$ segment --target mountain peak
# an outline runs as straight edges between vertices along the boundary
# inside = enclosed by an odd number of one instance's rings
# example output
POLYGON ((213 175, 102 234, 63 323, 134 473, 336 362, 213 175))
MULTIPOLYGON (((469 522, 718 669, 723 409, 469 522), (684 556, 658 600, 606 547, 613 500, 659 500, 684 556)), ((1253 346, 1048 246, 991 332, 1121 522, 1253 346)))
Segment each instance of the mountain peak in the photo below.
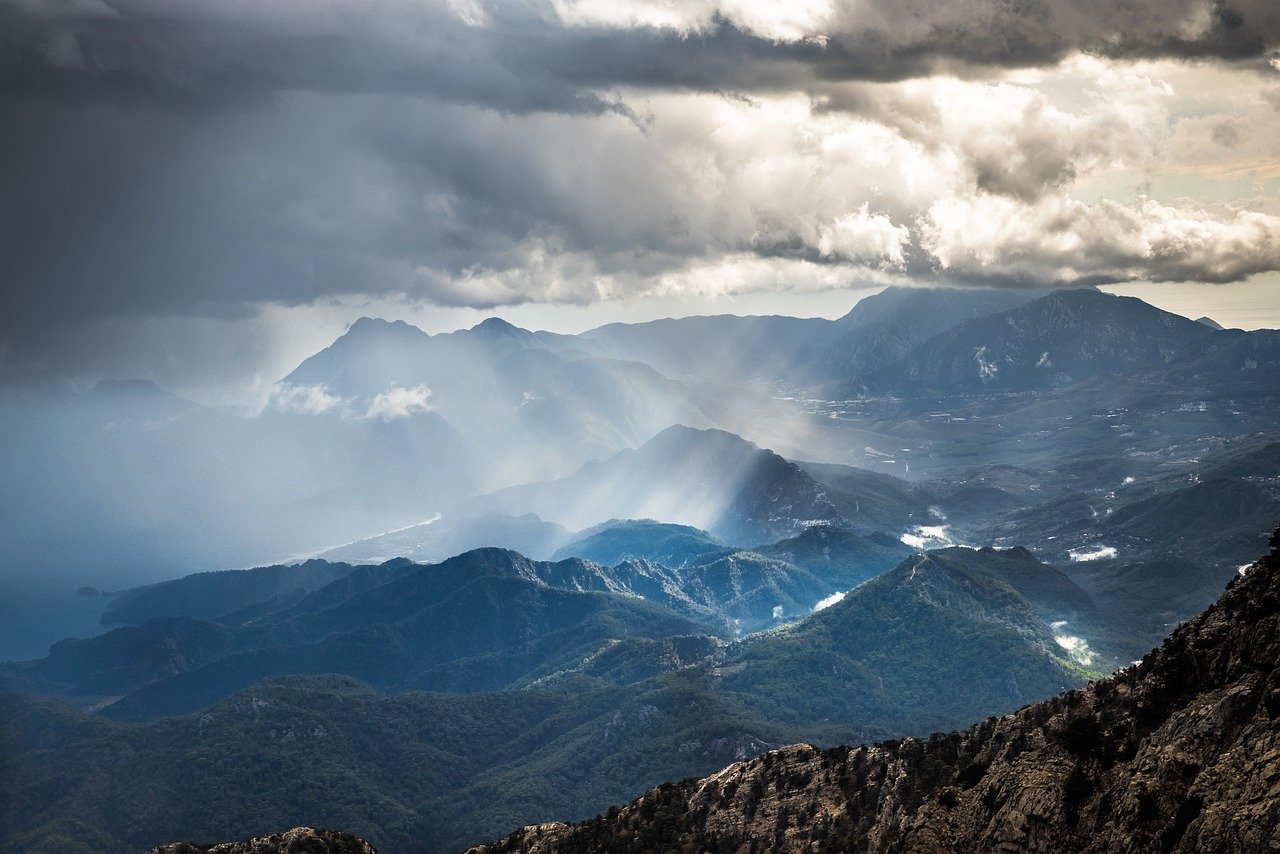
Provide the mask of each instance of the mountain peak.
POLYGON ((393 335, 426 335, 421 329, 400 319, 392 320, 367 316, 361 316, 348 327, 343 337, 363 337, 393 335))
POLYGON ((1194 321, 1215 330, 1222 331, 1226 328, 1208 316, 1201 316, 1194 321))
POLYGON ((714 428, 700 428, 692 427, 682 424, 672 424, 656 434, 641 447, 652 445, 657 446, 674 443, 720 442, 758 449, 757 445, 749 440, 734 433, 714 428))
POLYGON ((490 337, 522 337, 532 334, 529 330, 524 329, 508 322, 498 317, 494 316, 485 319, 471 328, 468 332, 484 335, 490 337))

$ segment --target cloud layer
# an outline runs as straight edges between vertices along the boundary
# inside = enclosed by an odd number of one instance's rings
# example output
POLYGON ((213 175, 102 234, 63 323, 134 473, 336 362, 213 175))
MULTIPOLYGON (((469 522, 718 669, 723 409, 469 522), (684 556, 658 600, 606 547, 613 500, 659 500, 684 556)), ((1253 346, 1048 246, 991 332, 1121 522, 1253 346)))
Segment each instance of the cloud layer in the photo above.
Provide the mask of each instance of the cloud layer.
MULTIPOLYGON (((755 0, 496 0, 271 0, 11 0, 0 7, 0 158, 0 337, 10 362, 37 359, 51 325, 135 315, 251 316, 263 304, 304 305, 338 297, 398 295, 448 306, 500 306, 536 302, 580 304, 640 295, 693 295, 839 288, 893 281, 993 282, 1014 285, 1144 280, 1226 282, 1280 269, 1275 137, 1280 128, 1280 6, 1269 0, 1141 0, 1118 7, 1100 0, 767 2, 755 0)), ((298 399, 289 406, 323 407, 323 398, 298 399)))

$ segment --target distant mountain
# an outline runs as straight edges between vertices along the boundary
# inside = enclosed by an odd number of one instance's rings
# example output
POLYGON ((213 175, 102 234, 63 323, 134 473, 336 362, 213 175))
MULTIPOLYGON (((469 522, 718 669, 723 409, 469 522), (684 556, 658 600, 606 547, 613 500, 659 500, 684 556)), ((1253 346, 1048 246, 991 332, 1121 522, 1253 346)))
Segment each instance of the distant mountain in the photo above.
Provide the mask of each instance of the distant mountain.
POLYGON ((536 559, 549 559, 572 535, 568 528, 543 520, 533 514, 514 516, 495 513, 484 513, 477 516, 461 515, 438 516, 424 522, 333 548, 321 553, 327 559, 357 562, 378 562, 397 557, 408 558, 416 562, 436 562, 477 548, 494 547, 512 550, 536 559))
POLYGON ((504 483, 561 475, 590 459, 634 445, 671 423, 706 423, 707 413, 689 389, 641 363, 601 357, 605 349, 577 337, 525 330, 493 317, 468 330, 432 335, 404 323, 362 318, 329 347, 305 360, 278 384, 274 400, 278 408, 292 412, 370 420, 441 418, 460 432, 492 480, 504 483))
POLYGON ((1196 558, 1241 563, 1265 545, 1267 528, 1280 516, 1280 496, 1275 485, 1238 478, 1211 477, 1186 485, 1164 490, 1121 506, 1100 525, 1100 540, 1124 551, 1127 542, 1138 541, 1147 549, 1158 546, 1196 558))
POLYGON ((865 534, 881 531, 905 532, 911 525, 925 523, 934 518, 929 510, 930 500, 907 481, 887 474, 845 465, 805 462, 797 462, 798 466, 818 483, 850 527, 865 534))
POLYGON ((584 341, 599 345, 617 358, 648 364, 667 376, 692 382, 738 383, 756 380, 796 380, 798 371, 802 376, 823 345, 840 333, 839 322, 818 318, 805 319, 780 316, 746 316, 721 315, 666 319, 634 324, 614 323, 585 332, 580 336, 584 341))
POLYGON ((591 529, 561 551, 560 557, 580 556, 604 563, 617 562, 609 573, 620 588, 684 612, 721 618, 737 633, 746 633, 795 621, 809 614, 818 604, 892 568, 911 551, 899 541, 886 535, 863 537, 829 525, 812 526, 795 537, 747 550, 735 550, 695 528, 643 520, 614 520, 591 529), (662 581, 656 588, 651 581, 638 585, 632 576, 662 581))
POLYGON ((700 430, 674 425, 638 447, 586 465, 568 478, 514 487, 475 499, 471 509, 512 514, 531 513, 573 529, 582 529, 617 518, 648 519, 696 527, 731 545, 753 546, 793 535, 814 524, 840 524, 844 519, 820 486, 800 467, 735 435, 717 430, 700 430))
POLYGON ((764 380, 792 387, 825 387, 841 395, 856 392, 878 370, 899 361, 916 345, 966 319, 984 317, 1019 305, 1045 292, 1016 289, 891 287, 861 300, 848 314, 836 320, 771 316, 716 316, 667 319, 635 324, 614 323, 583 333, 580 337, 619 358, 646 363, 669 376, 693 382, 734 384, 764 380))
POLYGON ((857 727, 860 740, 870 741, 889 736, 896 726, 919 732, 1015 708, 1030 699, 1047 696, 1080 684, 1085 671, 1073 663, 1027 600, 1005 581, 969 565, 956 554, 932 553, 909 558, 896 568, 852 590, 840 600, 801 623, 744 641, 722 668, 722 690, 735 694, 746 707, 772 711, 790 722, 821 719, 857 727), (935 704, 942 694, 947 696, 945 710, 935 704))
POLYGON ((1011 309, 979 319, 965 321, 917 345, 899 363, 888 366, 872 380, 878 388, 945 390, 949 391, 1015 391, 1053 388, 1105 374, 1115 376, 1141 366, 1166 361, 1186 344, 1214 333, 1201 324, 1156 308, 1135 298, 1114 296, 1092 289, 1061 290, 1011 309))
POLYGON ((879 293, 860 300, 850 312, 836 322, 839 331, 834 340, 822 349, 814 369, 834 391, 848 394, 863 388, 878 372, 903 360, 914 347, 965 320, 986 317, 1018 306, 1042 295, 1041 291, 1018 289, 969 289, 890 287, 879 293))
POLYGON ((86 640, 69 640, 53 645, 50 656, 35 663, 9 666, 3 675, 17 685, 41 684, 72 697, 105 698, 104 714, 129 721, 195 711, 271 675, 320 673, 347 673, 382 689, 489 690, 514 685, 567 667, 620 637, 654 638, 715 633, 710 624, 646 602, 612 579, 607 569, 578 560, 544 564, 501 549, 480 549, 430 567, 402 562, 361 568, 287 606, 237 623, 233 613, 219 621, 162 617, 86 640))
POLYGON ((1276 394, 1275 373, 1280 370, 1280 330, 1259 330, 1248 332, 1234 329, 1217 332, 1191 342, 1176 352, 1165 365, 1151 371, 1147 382, 1187 394, 1201 391, 1215 397, 1223 393, 1250 391, 1276 394))
POLYGON ((486 690, 539 679, 564 669, 577 656, 597 656, 610 644, 624 644, 597 665, 568 669, 607 678, 610 666, 630 675, 661 671, 648 656, 666 657, 660 649, 637 641, 682 637, 739 635, 802 619, 823 601, 893 566, 908 549, 890 537, 863 538, 823 526, 755 552, 730 549, 704 532, 689 527, 617 520, 589 532, 579 544, 598 557, 621 558, 612 566, 575 557, 544 563, 501 548, 478 548, 430 567, 399 557, 379 565, 357 566, 314 560, 299 565, 199 574, 118 594, 112 620, 135 624, 88 639, 59 641, 44 659, 0 667, 0 680, 11 688, 71 697, 84 706, 105 706, 103 714, 131 719, 192 710, 268 676, 299 673, 342 672, 386 689, 486 690), (669 567, 649 559, 655 555, 675 559, 669 567), (510 632, 528 631, 523 642, 510 632))
POLYGON ((1223 330, 1226 328, 1208 316, 1201 316, 1194 321, 1215 330, 1223 330))
POLYGON ((310 560, 296 565, 280 565, 243 570, 198 573, 173 580, 126 590, 114 595, 102 619, 105 624, 138 623, 160 616, 210 618, 266 603, 280 607, 351 573, 356 567, 346 563, 333 563, 322 560, 310 560))
POLYGON ((883 573, 906 557, 912 551, 899 540, 885 534, 859 535, 842 528, 826 525, 815 525, 793 537, 754 549, 755 553, 802 567, 831 586, 834 590, 843 592, 883 573))
POLYGON ((490 318, 467 330, 431 335, 404 321, 361 317, 329 346, 305 360, 280 382, 284 385, 294 387, 324 386, 334 395, 370 398, 386 390, 389 383, 407 388, 424 381, 440 382, 448 372, 457 371, 463 374, 452 386, 458 387, 501 357, 532 349, 582 355, 598 355, 573 337, 522 329, 497 318, 490 318))
POLYGON ((1092 561, 1071 566, 1066 570, 1072 580, 1089 593, 1091 598, 1116 626, 1126 627, 1135 638, 1138 653, 1155 646, 1178 625, 1197 614, 1212 602, 1238 570, 1235 566, 1209 567, 1181 556, 1165 555, 1138 561, 1092 561))
POLYGON ((950 547, 930 552, 931 556, 943 557, 961 564, 968 570, 982 574, 1007 584, 1026 600, 1043 620, 1050 623, 1062 620, 1097 620, 1097 605, 1090 595, 1065 573, 1040 561, 1026 548, 1016 547, 1006 549, 950 547))
POLYGON ((1280 489, 1271 477, 1251 475, 1242 476, 1231 470, 1255 460, 1260 467, 1266 463, 1262 455, 1242 454, 1239 460, 1222 468, 1234 476, 1223 476, 1207 465, 1202 473, 1187 463, 1137 489, 1125 486, 1050 499, 1041 506, 1015 511, 999 529, 1013 532, 1024 541, 1032 543, 1046 559, 1064 564, 1116 559, 1123 561, 1143 560, 1172 553, 1206 564, 1236 568, 1265 545, 1268 529, 1280 515, 1280 489))
POLYGON ((677 568, 690 563, 697 563, 710 556, 732 551, 731 547, 699 529, 686 525, 658 522, 651 519, 612 519, 579 533, 557 551, 556 559, 577 557, 603 564, 612 565, 635 559, 646 560, 677 568))
POLYGON ((1208 474, 1214 477, 1240 478, 1257 481, 1264 481, 1280 479, 1280 442, 1264 441, 1260 443, 1250 442, 1241 447, 1233 448, 1217 456, 1208 474))
POLYGON ((679 573, 681 588, 696 601, 707 603, 726 618, 735 634, 745 634, 795 621, 809 615, 821 601, 840 589, 802 566, 767 557, 755 551, 737 551, 710 558, 699 564, 682 568, 679 573))
POLYGON ((742 850, 752 847, 783 851, 984 851, 988 850, 1137 851, 1263 850, 1274 841, 1280 806, 1272 792, 1280 767, 1280 732, 1275 695, 1280 657, 1280 533, 1274 551, 1232 584, 1216 605, 1175 632, 1159 650, 1111 678, 959 732, 877 745, 826 750, 799 744, 728 768, 706 779, 664 784, 632 803, 575 826, 547 823, 525 828, 472 854, 606 851, 624 838, 631 850, 742 850))

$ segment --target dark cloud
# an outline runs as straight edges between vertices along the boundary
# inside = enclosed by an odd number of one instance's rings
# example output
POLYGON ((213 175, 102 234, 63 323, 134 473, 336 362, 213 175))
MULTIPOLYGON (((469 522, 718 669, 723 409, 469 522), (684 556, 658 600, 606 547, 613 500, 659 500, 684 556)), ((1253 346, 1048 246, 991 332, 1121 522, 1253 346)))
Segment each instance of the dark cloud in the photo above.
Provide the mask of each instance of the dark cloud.
MULTIPOLYGON (((877 199, 858 229, 837 239, 768 199, 770 187, 744 194, 740 166, 724 172, 725 152, 694 152, 697 123, 646 146, 654 130, 641 97, 624 100, 618 92, 801 93, 827 98, 830 108, 874 115, 911 141, 929 147, 933 117, 911 117, 909 105, 828 93, 850 81, 892 81, 941 70, 977 78, 995 68, 1047 65, 1077 51, 1115 57, 1177 57, 1259 62, 1280 43, 1280 4, 1267 0, 1206 4, 1197 0, 1138 0, 1120 5, 1100 0, 885 0, 833 8, 818 39, 777 39, 740 11, 691 11, 683 27, 568 26, 549 2, 502 2, 476 6, 437 0, 215 2, 181 0, 7 0, 0 5, 0 340, 8 354, 37 350, 48 325, 111 315, 199 314, 231 317, 253 302, 305 303, 336 294, 416 294, 448 304, 503 304, 542 299, 589 302, 609 287, 690 269, 734 253, 823 264, 844 263, 838 246, 857 256, 890 240, 885 256, 907 273, 935 274, 938 263, 918 245, 924 201, 899 194, 841 196, 838 188, 814 206, 877 199), (895 256, 892 239, 911 231, 895 256)), ((1031 202, 1072 180, 1081 164, 1110 154, 1102 142, 1056 138, 1056 125, 1021 120, 960 150, 973 190, 1031 202)), ((1238 269, 1213 255, 1219 278, 1238 269)), ((1177 275, 1195 277, 1193 262, 1177 275)))
POLYGON ((144 97, 184 106, 250 98, 282 89, 419 94, 511 111, 611 109, 596 91, 615 86, 683 87, 704 90, 791 88, 813 80, 893 80, 960 66, 1010 67, 1046 65, 1076 51, 1114 57, 1257 59, 1280 43, 1280 11, 1271 0, 1238 0, 1231 4, 1201 0, 1139 0, 1121 5, 1101 0, 964 0, 942 4, 929 0, 886 0, 836 8, 820 40, 781 41, 753 32, 733 18, 718 14, 690 31, 671 28, 565 26, 550 5, 499 2, 483 5, 484 22, 471 25, 445 0, 244 4, 155 3, 150 0, 13 0, 0 8, 0 82, 8 93, 91 98, 144 97))

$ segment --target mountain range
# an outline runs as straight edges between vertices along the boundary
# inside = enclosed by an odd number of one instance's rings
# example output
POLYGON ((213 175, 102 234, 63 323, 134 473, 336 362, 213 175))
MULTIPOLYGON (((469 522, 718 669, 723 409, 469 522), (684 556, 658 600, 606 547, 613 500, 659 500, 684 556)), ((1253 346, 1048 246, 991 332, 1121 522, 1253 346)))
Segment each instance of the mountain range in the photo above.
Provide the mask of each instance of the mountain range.
MULTIPOLYGON (((63 642, 41 661, 4 668, 7 683, 34 682, 100 710, 91 716, 47 700, 8 698, 6 749, 14 758, 13 780, 79 780, 68 792, 78 803, 115 804, 92 828, 68 828, 59 816, 84 812, 56 799, 38 807, 15 794, 8 822, 33 850, 62 834, 97 839, 100 851, 125 850, 177 836, 247 834, 263 823, 235 803, 269 804, 280 822, 315 814, 398 850, 444 850, 543 815, 588 815, 603 795, 618 798, 667 778, 709 771, 787 741, 838 744, 933 732, 1070 688, 1125 661, 1130 647, 1109 648, 1128 616, 1109 607, 1132 590, 1155 592, 1138 571, 1079 582, 1022 550, 950 548, 905 557, 900 542, 819 526, 750 553, 734 550, 697 529, 654 522, 618 521, 590 530, 576 541, 585 548, 607 546, 622 561, 611 567, 574 557, 543 563, 500 549, 483 549, 425 567, 402 559, 375 567, 309 562, 298 567, 307 579, 337 578, 316 590, 280 589, 280 569, 204 574, 120 594, 118 613, 140 621, 92 640, 63 642), (164 817, 139 834, 132 798, 123 802, 83 765, 127 733, 129 748, 118 775, 132 780, 165 756, 164 786, 174 792, 164 817), (336 801, 330 784, 285 792, 271 775, 233 785, 227 799, 192 812, 216 769, 243 769, 263 761, 357 773, 364 782, 336 801), (776 628, 736 640, 728 616, 741 602, 767 606, 811 579, 826 579, 808 598, 834 588, 814 613, 767 615, 776 628), (550 722, 533 742, 516 727, 502 741, 493 715, 509 715, 512 702, 550 722), (463 753, 431 759, 438 771, 412 783, 403 775, 447 744, 463 753), (235 609, 207 620, 192 616, 193 602, 207 615, 220 600, 235 609), (224 758, 218 765, 198 770, 210 750, 224 758), (377 742, 377 752, 360 760, 351 752, 377 742), (550 790, 540 781, 571 778, 575 782, 550 790), (151 721, 124 729, 112 720, 151 721)), ((1152 615, 1169 606, 1150 599, 1139 606, 1152 615)))
POLYGON ((958 732, 868 746, 820 750, 808 745, 792 746, 724 769, 709 778, 665 784, 627 805, 577 825, 545 823, 520 830, 500 842, 472 849, 473 854, 661 850, 739 850, 748 846, 779 851, 916 851, 927 850, 1144 851, 1263 850, 1276 844, 1280 807, 1273 783, 1280 771, 1280 673, 1280 534, 1274 550, 1233 583, 1215 606, 1174 632, 1162 647, 1114 676, 958 732))
MULTIPOLYGON (((1196 747, 1268 741, 1262 718, 1194 736, 1178 716, 1191 707, 1228 723, 1238 700, 1172 707, 1167 698, 1264 696, 1269 673, 1251 669, 1238 630, 1197 614, 1262 550, 1280 514, 1280 336, 1219 328, 1094 290, 887 289, 836 320, 726 316, 612 325, 573 336, 534 332, 495 320, 435 336, 404 323, 364 318, 273 386, 260 413, 201 407, 145 383, 106 383, 88 391, 27 389, 0 400, 0 440, 18 478, 0 484, 8 515, 0 562, 29 572, 0 623, 7 663, 0 664, 0 847, 34 851, 134 851, 174 839, 238 838, 298 826, 342 827, 392 851, 450 851, 551 819, 577 822, 671 780, 730 774, 665 786, 588 824, 523 831, 503 844, 598 849, 603 834, 627 848, 782 846, 1028 847, 1029 815, 1045 815, 1044 848, 1190 846, 1221 832, 1213 803, 1238 803, 1217 779, 1255 779, 1196 747), (1207 778, 1181 767, 1141 752, 1163 731, 1207 778), (1151 837, 1122 822, 1106 830, 1106 814, 1174 816, 1151 837), (1130 665, 1173 632, 1172 650, 1136 678, 1130 665), (1126 779, 1160 788, 1149 803, 1126 779), (1232 670, 1207 651, 1228 643, 1232 670)), ((1271 592, 1256 593, 1275 557, 1251 568, 1210 615, 1239 607, 1265 628, 1271 592)))
MULTIPOLYGON (((1280 603, 1280 531, 1276 531, 1271 552, 1232 582, 1217 604, 1179 629, 1158 649, 1113 676, 958 731, 869 745, 822 748, 800 743, 729 765, 710 776, 664 783, 631 802, 576 824, 546 821, 524 827, 495 842, 468 849, 469 854, 679 850, 851 851, 992 850, 1148 851, 1263 850, 1274 843, 1280 808, 1272 783, 1280 768, 1280 704, 1276 698, 1280 603)), ((314 850, 367 851, 367 843, 355 837, 297 827, 290 835, 313 839, 314 850)), ((284 837, 266 837, 225 850, 284 851, 284 837)), ((178 843, 155 851, 167 854, 197 850, 178 843)))
MULTIPOLYGON (((494 548, 471 552, 432 567, 400 562, 349 568, 338 580, 279 607, 249 607, 209 621, 161 615, 88 641, 63 641, 45 660, 5 669, 5 680, 45 680, 43 692, 90 700, 125 694, 91 715, 48 699, 8 696, 4 748, 26 793, 47 790, 58 778, 63 796, 37 804, 26 794, 7 792, 9 839, 35 850, 63 833, 98 840, 102 851, 127 850, 194 833, 218 836, 250 832, 264 808, 277 817, 315 815, 399 850, 446 850, 542 815, 589 815, 603 797, 626 797, 666 778, 706 772, 794 739, 833 744, 928 732, 1080 684, 1092 672, 1055 639, 1050 621, 1087 611, 1076 588, 1025 552, 957 549, 912 557, 878 572, 865 563, 892 545, 833 530, 815 529, 771 548, 776 557, 720 551, 672 569, 635 556, 612 568, 574 558, 547 564, 494 548), (843 582, 874 575, 796 622, 736 640, 722 617, 741 600, 767 605, 797 582, 830 573, 843 582), (141 774, 168 791, 162 816, 139 822, 150 799, 121 798, 112 780, 138 780, 141 774), (241 773, 266 761, 296 770, 330 768, 334 782, 297 789, 279 775, 241 773), (112 778, 89 773, 95 757, 120 748, 112 778), (1049 590, 1071 591, 1061 610, 1045 611, 1049 590), (67 829, 68 815, 98 815, 91 828, 67 829), (779 557, 818 556, 805 571, 779 557), (228 794, 211 804, 200 794, 213 788, 228 794), (749 577, 767 594, 745 595, 749 577), (759 576, 734 566, 755 561, 759 576)), ((240 584, 172 583, 174 609, 186 608, 192 584, 245 601, 244 584, 257 579, 270 592, 271 573, 238 573, 240 584)), ((156 586, 147 592, 153 607, 164 600, 156 586)), ((651 529, 638 543, 661 542, 651 529)))

